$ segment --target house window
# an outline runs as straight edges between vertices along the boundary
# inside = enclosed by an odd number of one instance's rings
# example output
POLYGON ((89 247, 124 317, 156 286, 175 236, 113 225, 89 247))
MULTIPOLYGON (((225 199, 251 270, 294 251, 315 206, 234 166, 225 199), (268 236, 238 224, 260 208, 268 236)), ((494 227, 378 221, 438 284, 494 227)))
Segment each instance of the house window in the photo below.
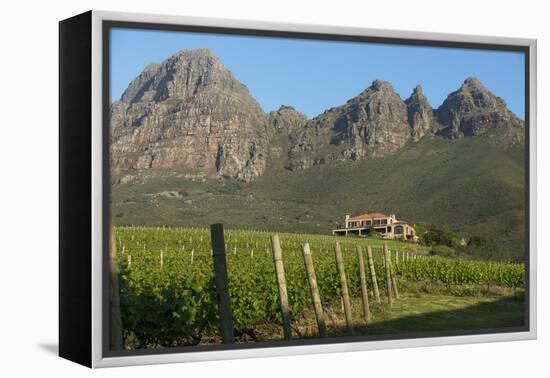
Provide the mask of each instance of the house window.
POLYGON ((381 222, 381 224, 385 224, 383 225, 387 224, 387 219, 383 219, 381 222))
POLYGON ((392 230, 391 226, 388 226, 387 228, 387 232, 390 233, 391 233, 391 228, 392 230))
POLYGON ((403 232, 403 226, 395 226, 394 231, 395 234, 402 234, 403 232))

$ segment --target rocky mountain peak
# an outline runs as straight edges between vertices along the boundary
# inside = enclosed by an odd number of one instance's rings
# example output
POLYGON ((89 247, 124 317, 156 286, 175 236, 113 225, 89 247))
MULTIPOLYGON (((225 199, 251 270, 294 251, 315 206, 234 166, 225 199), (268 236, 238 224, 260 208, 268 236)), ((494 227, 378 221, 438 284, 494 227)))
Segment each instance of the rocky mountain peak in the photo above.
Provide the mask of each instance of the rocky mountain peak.
POLYGON ((371 85, 368 89, 379 91, 387 90, 388 91, 394 91, 392 86, 389 82, 382 80, 377 80, 374 80, 371 85))
POLYGON ((291 110, 289 111, 295 110, 295 108, 289 105, 285 105, 283 104, 279 107, 278 111, 291 110))
POLYGON ((197 48, 193 49, 184 49, 179 51, 171 56, 187 60, 195 60, 203 58, 219 61, 219 59, 215 53, 211 49, 207 48, 197 48))
POLYGON ((505 135, 503 139, 506 144, 514 144, 522 139, 524 124, 511 111, 507 109, 505 101, 491 92, 475 77, 468 77, 459 89, 451 93, 437 110, 437 116, 441 124, 446 127, 441 131, 448 136, 455 138, 480 135, 501 128, 505 135))
MULTIPOLYGON (((331 156, 330 159, 345 160, 359 160, 367 156, 376 156, 395 151, 404 145, 410 133, 407 121, 407 107, 401 98, 393 89, 390 83, 380 80, 375 80, 371 85, 357 96, 350 99, 344 105, 333 108, 309 121, 306 126, 307 132, 301 135, 293 151, 299 148, 303 151, 315 150, 331 144, 348 146, 337 156, 331 156)), ((308 165, 300 163, 300 167, 308 165)))
POLYGON ((280 133, 290 133, 303 127, 308 119, 306 115, 300 112, 296 111, 294 107, 286 105, 281 105, 278 110, 270 112, 268 115, 268 130, 280 133))
POLYGON ((425 95, 421 86, 417 85, 413 90, 412 95, 404 102, 407 106, 407 116, 408 122, 411 127, 411 133, 413 140, 418 141, 427 133, 431 130, 433 123, 433 112, 432 107, 425 95))
POLYGON ((209 49, 197 49, 195 50, 184 50, 167 59, 160 68, 163 81, 159 83, 157 90, 156 100, 170 99, 179 98, 184 99, 206 90, 210 90, 225 91, 243 96, 251 96, 246 86, 239 82, 233 75, 221 62, 215 54, 209 49))
POLYGON ((476 77, 468 77, 463 83, 460 88, 449 95, 445 101, 456 100, 456 104, 462 106, 469 106, 472 108, 491 108, 493 109, 506 107, 505 101, 491 93, 476 77))
POLYGON ((464 82, 457 92, 459 92, 464 96, 464 100, 473 102, 474 106, 485 108, 493 108, 500 107, 505 108, 506 106, 505 101, 491 93, 477 78, 473 77, 468 77, 464 82))
POLYGON ((393 103, 394 106, 403 101, 389 82, 381 80, 374 80, 371 85, 358 95, 359 96, 354 97, 346 102, 351 104, 355 103, 356 104, 360 103, 364 104, 373 102, 388 103, 393 103))
POLYGON ((463 83, 464 86, 473 87, 477 87, 486 90, 486 89, 483 85, 480 80, 473 76, 469 76, 471 77, 466 78, 463 83))
POLYGON ((209 49, 181 50, 159 64, 150 65, 132 81, 119 102, 112 103, 111 109, 112 147, 112 166, 114 172, 155 168, 186 168, 224 177, 235 177, 248 181, 262 173, 265 168, 264 147, 268 142, 266 117, 259 105, 252 97, 245 85, 239 82, 209 49))
POLYGON ((421 85, 417 85, 413 90, 409 98, 405 101, 407 104, 412 103, 419 103, 424 105, 428 105, 431 109, 431 106, 427 98, 424 93, 422 88, 421 85))
POLYGON ((412 95, 418 95, 416 96, 424 95, 422 86, 419 83, 413 90, 412 95))

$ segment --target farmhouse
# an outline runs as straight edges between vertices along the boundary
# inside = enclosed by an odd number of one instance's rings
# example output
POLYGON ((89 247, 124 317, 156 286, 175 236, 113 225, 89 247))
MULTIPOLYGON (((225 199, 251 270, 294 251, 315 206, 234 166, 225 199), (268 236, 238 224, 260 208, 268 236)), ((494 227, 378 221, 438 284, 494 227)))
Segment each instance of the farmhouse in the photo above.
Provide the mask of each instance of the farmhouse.
POLYGON ((388 215, 380 213, 368 213, 351 217, 349 215, 345 215, 344 227, 332 230, 332 235, 350 235, 367 236, 374 231, 379 232, 383 238, 392 239, 399 239, 416 240, 416 233, 414 227, 407 221, 396 219, 395 213, 388 215))

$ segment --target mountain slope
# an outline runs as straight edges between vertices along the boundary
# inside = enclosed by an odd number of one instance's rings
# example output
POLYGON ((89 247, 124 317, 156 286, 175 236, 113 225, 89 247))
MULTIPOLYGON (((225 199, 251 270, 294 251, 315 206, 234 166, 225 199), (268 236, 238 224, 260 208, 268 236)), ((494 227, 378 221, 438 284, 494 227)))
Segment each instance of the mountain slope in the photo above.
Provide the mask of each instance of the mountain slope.
POLYGON ((143 178, 113 187, 113 214, 115 224, 203 226, 222 221, 228 228, 239 228, 326 234, 344 219, 345 214, 356 214, 371 210, 384 211, 415 222, 431 223, 467 236, 486 235, 501 248, 502 257, 520 259, 523 255, 524 216, 523 146, 501 149, 487 136, 452 140, 438 137, 423 140, 413 147, 408 146, 394 154, 375 159, 366 159, 356 163, 333 162, 298 171, 275 171, 248 183, 232 179, 222 181, 210 179, 200 180, 174 175, 143 178))

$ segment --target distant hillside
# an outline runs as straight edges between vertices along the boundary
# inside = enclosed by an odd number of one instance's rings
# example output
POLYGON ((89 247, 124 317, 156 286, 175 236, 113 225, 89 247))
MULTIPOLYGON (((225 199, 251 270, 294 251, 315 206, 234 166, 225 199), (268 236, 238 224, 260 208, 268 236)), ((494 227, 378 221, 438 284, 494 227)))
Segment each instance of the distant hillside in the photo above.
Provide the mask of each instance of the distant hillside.
POLYGON ((465 235, 487 235, 501 247, 503 256, 519 259, 523 256, 523 197, 524 193, 523 146, 518 146, 504 150, 483 138, 452 140, 436 137, 411 147, 407 147, 395 154, 376 159, 367 159, 354 164, 335 162, 298 171, 275 170, 251 183, 245 183, 238 180, 220 180, 195 177, 190 172, 168 173, 145 177, 113 187, 113 219, 116 224, 203 226, 222 221, 227 227, 235 228, 327 234, 348 214, 357 214, 372 209, 396 214, 400 217, 415 222, 431 223, 465 235))

